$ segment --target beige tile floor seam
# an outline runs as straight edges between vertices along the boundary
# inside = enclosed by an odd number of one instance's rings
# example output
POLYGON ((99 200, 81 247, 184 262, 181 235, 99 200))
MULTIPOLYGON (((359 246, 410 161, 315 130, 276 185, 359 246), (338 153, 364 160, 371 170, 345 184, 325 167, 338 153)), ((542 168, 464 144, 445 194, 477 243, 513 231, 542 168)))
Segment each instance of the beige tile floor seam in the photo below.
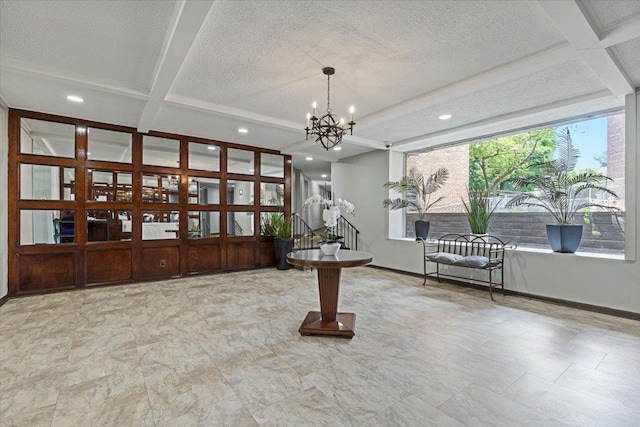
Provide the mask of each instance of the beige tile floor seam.
POLYGON ((0 426, 9 425, 126 425, 186 426, 357 425, 375 426, 472 425, 640 425, 640 411, 635 402, 640 393, 640 322, 527 299, 497 295, 498 302, 491 303, 486 292, 431 282, 425 288, 417 278, 377 269, 356 268, 343 270, 339 309, 357 313, 356 334, 353 340, 322 337, 301 337, 296 331, 307 311, 319 309, 316 273, 267 269, 85 290, 10 300, 0 310, 0 324, 12 327, 0 329, 0 426))

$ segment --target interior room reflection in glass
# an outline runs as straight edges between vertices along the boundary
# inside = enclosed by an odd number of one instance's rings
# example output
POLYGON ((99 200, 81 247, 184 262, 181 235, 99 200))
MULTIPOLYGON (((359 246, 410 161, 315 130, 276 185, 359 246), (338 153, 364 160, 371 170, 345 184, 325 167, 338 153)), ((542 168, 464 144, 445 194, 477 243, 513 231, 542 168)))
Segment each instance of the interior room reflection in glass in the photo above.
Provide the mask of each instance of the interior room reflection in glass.
POLYGON ((177 168, 179 167, 179 141, 177 140, 145 135, 143 137, 143 164, 148 165, 161 166, 177 168))
POLYGON ((142 213, 142 240, 158 240, 175 239, 179 238, 179 227, 180 213, 177 211, 157 211, 155 212, 147 211, 142 213))
POLYGON ((268 183, 260 183, 260 206, 284 206, 284 184, 268 183))
POLYGON ((20 198, 24 200, 75 200, 75 168, 64 168, 56 166, 24 164, 20 164, 20 198))
POLYGON ((220 147, 216 145, 193 142, 189 142, 188 149, 188 168, 193 169, 216 172, 220 170, 220 147))
POLYGON ((70 158, 75 158, 75 126, 72 125, 25 118, 21 118, 21 125, 20 148, 22 154, 29 154, 70 158))
POLYGON ((216 211, 190 211, 188 221, 188 234, 190 239, 206 238, 211 237, 220 237, 220 212, 216 211))
POLYGON ((255 173, 254 166, 254 152, 252 151, 229 148, 227 151, 227 173, 238 174, 247 174, 252 175, 255 173))
POLYGON ((128 172, 110 171, 101 171, 93 170, 89 172, 91 186, 89 189, 89 195, 88 200, 97 201, 114 202, 132 202, 132 174, 128 172))
POLYGON ((189 199, 188 203, 193 204, 199 204, 203 205, 216 204, 220 204, 220 190, 219 179, 199 177, 189 177, 189 199))
POLYGON ((132 155, 132 134, 128 133, 94 128, 88 128, 88 143, 87 158, 90 160, 95 160, 126 163, 131 163, 132 155))
POLYGON ((87 210, 87 242, 108 241, 114 241, 131 240, 133 211, 92 210, 87 210))
POLYGON ((179 203, 179 187, 180 177, 176 176, 167 176, 144 174, 142 180, 142 203, 179 203))
POLYGON ((284 178, 284 156, 274 154, 262 153, 260 157, 261 159, 261 169, 260 167, 261 176, 271 177, 284 178))
POLYGON ((249 181, 229 180, 227 182, 227 204, 232 205, 252 205, 254 202, 254 183, 249 181))
POLYGON ((254 236, 254 212, 227 212, 227 236, 254 236))
POLYGON ((20 209, 20 245, 75 243, 75 210, 36 210, 20 209))

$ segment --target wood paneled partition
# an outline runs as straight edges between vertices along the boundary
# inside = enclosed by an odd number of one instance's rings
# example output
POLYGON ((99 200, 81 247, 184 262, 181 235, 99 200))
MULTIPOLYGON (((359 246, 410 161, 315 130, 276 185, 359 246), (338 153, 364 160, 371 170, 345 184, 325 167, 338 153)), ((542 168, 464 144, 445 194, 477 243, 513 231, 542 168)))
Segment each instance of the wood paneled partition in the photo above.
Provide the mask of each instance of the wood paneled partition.
POLYGON ((141 134, 132 128, 21 110, 11 109, 9 115, 9 292, 11 296, 105 284, 123 283, 266 266, 275 264, 271 237, 261 235, 262 216, 274 213, 291 214, 291 158, 276 151, 209 139, 155 132, 141 134))

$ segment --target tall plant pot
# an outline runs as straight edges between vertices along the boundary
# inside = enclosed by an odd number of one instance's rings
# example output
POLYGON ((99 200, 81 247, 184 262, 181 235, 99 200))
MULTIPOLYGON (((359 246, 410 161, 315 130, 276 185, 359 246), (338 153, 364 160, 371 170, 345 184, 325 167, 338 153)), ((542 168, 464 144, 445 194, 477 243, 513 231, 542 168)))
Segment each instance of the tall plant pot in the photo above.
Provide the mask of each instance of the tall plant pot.
POLYGON ((565 253, 575 253, 580 244, 583 230, 583 225, 554 224, 546 225, 548 240, 551 247, 554 252, 565 253))
POLYGON ((276 263, 276 268, 279 270, 287 270, 291 268, 291 266, 286 259, 286 255, 293 250, 293 239, 289 238, 280 238, 274 237, 274 248, 276 263))
POLYGON ((414 227, 416 239, 421 238, 424 240, 426 240, 429 233, 430 225, 430 221, 416 220, 414 223, 414 227))

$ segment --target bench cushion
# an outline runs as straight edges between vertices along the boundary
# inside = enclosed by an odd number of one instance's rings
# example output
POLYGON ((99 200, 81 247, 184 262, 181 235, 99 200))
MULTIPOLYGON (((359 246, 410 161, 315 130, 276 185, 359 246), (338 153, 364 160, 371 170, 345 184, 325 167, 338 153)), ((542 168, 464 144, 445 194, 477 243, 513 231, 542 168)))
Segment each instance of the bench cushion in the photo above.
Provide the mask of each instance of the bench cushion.
POLYGON ((463 259, 462 255, 453 254, 445 252, 438 252, 432 253, 427 255, 427 258, 431 261, 443 264, 453 264, 463 259))
POLYGON ((433 262, 464 267, 481 269, 498 266, 502 262, 498 259, 490 259, 486 257, 476 255, 463 257, 463 256, 446 252, 435 252, 427 255, 427 259, 433 262))
POLYGON ((485 268, 497 266, 501 261, 497 259, 490 259, 486 257, 480 256, 468 256, 460 259, 454 262, 454 265, 467 267, 472 268, 485 268))

